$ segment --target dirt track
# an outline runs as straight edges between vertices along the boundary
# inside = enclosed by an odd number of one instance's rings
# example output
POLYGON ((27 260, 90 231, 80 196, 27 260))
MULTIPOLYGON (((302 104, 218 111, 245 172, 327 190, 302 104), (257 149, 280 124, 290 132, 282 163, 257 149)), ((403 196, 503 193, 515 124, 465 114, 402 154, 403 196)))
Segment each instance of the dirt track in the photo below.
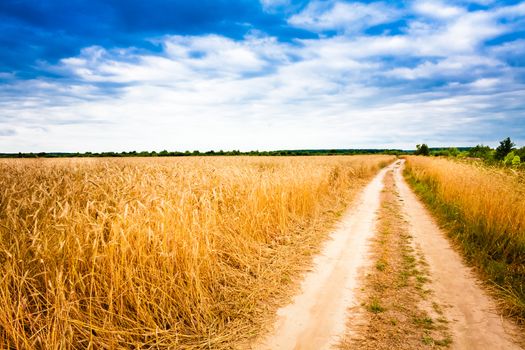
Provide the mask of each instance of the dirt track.
POLYGON ((495 303, 482 288, 470 269, 465 266, 457 252, 453 250, 445 235, 439 228, 434 220, 405 182, 402 175, 402 164, 395 168, 395 178, 399 193, 404 203, 405 214, 408 219, 410 231, 414 238, 414 242, 420 247, 429 265, 431 280, 431 288, 434 292, 437 299, 443 304, 448 306, 445 310, 445 314, 450 321, 450 327, 453 337, 452 349, 521 349, 512 342, 512 334, 517 332, 513 325, 497 314, 495 303))
POLYGON ((346 213, 336 229, 331 235, 320 255, 315 258, 312 271, 306 275, 301 286, 301 293, 295 297, 291 304, 279 310, 274 331, 253 348, 262 350, 291 349, 328 349, 338 341, 338 336, 345 332, 346 324, 346 310, 356 302, 353 291, 357 286, 359 269, 365 264, 368 251, 368 241, 374 233, 376 213, 380 203, 380 192, 383 186, 382 181, 387 169, 383 169, 362 192, 357 198, 351 209, 346 213))
POLYGON ((338 227, 331 235, 320 255, 315 258, 313 269, 305 277, 301 285, 301 291, 290 304, 280 309, 273 330, 265 337, 252 346, 253 349, 332 349, 346 331, 347 309, 356 307, 359 301, 357 296, 363 270, 371 267, 369 241, 375 235, 377 215, 385 172, 394 170, 395 183, 404 204, 402 210, 415 244, 420 249, 429 265, 431 285, 435 298, 445 306, 445 315, 450 322, 449 326, 453 336, 451 349, 521 349, 511 341, 517 331, 512 324, 502 319, 495 311, 495 304, 487 294, 480 288, 479 283, 457 254, 427 211, 406 184, 402 176, 403 162, 399 161, 381 171, 363 191, 341 221, 338 227))

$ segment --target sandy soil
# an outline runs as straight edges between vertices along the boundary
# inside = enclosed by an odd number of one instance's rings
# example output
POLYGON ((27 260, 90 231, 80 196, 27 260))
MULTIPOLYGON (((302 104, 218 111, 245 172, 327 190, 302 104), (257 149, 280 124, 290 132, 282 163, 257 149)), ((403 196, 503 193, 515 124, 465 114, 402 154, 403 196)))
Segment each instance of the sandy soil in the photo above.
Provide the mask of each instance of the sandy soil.
POLYGON ((415 245, 412 237, 409 233, 408 224, 402 209, 403 203, 394 184, 393 171, 388 171, 384 180, 385 185, 381 195, 381 205, 378 213, 377 232, 371 241, 371 259, 375 263, 360 276, 360 288, 357 295, 361 302, 359 307, 349 310, 348 329, 340 344, 340 350, 390 350, 394 349, 413 350, 448 348, 452 341, 447 321, 443 316, 443 307, 435 299, 428 287, 429 275, 426 261, 415 245))
POLYGON ((480 286, 479 282, 470 269, 466 267, 458 253, 452 249, 444 233, 440 230, 435 221, 407 185, 402 175, 403 163, 395 167, 395 181, 404 204, 405 213, 408 219, 410 233, 414 238, 414 242, 419 246, 429 265, 431 280, 430 287, 434 292, 436 297, 442 304, 447 306, 444 311, 447 318, 450 322, 449 326, 452 333, 453 341, 451 349, 521 349, 512 340, 517 331, 512 324, 497 314, 495 303, 480 286))
POLYGON ((383 187, 383 177, 387 170, 386 167, 367 185, 351 207, 343 217, 337 228, 330 236, 320 255, 315 258, 313 268, 305 277, 301 285, 301 291, 289 305, 278 310, 277 319, 273 329, 267 337, 251 348, 260 350, 291 349, 310 349, 314 350, 328 349, 338 341, 338 337, 344 333, 346 326, 346 310, 356 302, 353 294, 356 284, 358 272, 366 260, 369 248, 367 242, 374 233, 376 213, 380 203, 380 193, 383 187))
MULTIPOLYGON (((444 306, 444 315, 450 322, 449 327, 452 334, 452 349, 521 349, 513 341, 517 331, 512 324, 497 314, 495 304, 483 290, 471 271, 464 264, 434 220, 407 185, 402 175, 403 161, 399 161, 382 170, 363 191, 354 204, 347 212, 319 255, 314 260, 314 267, 305 277, 301 285, 301 291, 290 304, 278 310, 276 322, 266 337, 249 347, 258 350, 290 349, 303 350, 308 349, 317 350, 334 348, 345 334, 353 330, 347 328, 348 311, 359 307, 359 292, 362 270, 372 268, 370 240, 375 235, 377 218, 384 176, 387 171, 394 169, 395 185, 399 193, 402 214, 407 221, 409 233, 418 251, 422 253, 428 265, 429 285, 435 299, 444 306)), ((354 330, 359 333, 359 326, 354 330)))

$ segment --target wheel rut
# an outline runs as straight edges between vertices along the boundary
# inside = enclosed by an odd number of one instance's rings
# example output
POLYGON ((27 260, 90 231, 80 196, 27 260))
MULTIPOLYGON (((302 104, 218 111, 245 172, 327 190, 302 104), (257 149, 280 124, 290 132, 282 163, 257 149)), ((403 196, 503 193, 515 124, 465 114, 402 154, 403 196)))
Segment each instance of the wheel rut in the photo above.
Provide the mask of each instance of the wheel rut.
POLYGON ((367 348, 401 349, 408 348, 494 349, 520 349, 515 340, 519 335, 514 325, 497 314, 495 303, 483 289, 471 270, 467 267, 430 214, 408 186, 403 177, 404 161, 401 160, 381 170, 377 175, 364 189, 330 236, 319 255, 314 258, 312 269, 304 276, 300 290, 291 303, 278 310, 275 323, 268 333, 251 344, 249 348, 257 350, 284 349, 305 350, 367 348), (414 259, 420 262, 413 267, 422 274, 413 278, 425 282, 418 285, 422 292, 412 308, 426 309, 427 313, 408 313, 395 322, 414 322, 422 319, 420 332, 415 335, 413 327, 400 327, 399 339, 385 347, 378 347, 369 342, 370 338, 381 339, 382 331, 395 332, 390 328, 379 328, 372 333, 367 333, 371 324, 369 312, 377 313, 377 308, 371 308, 366 298, 371 292, 366 280, 377 267, 378 248, 373 243, 380 234, 382 226, 378 214, 385 201, 385 176, 387 172, 396 198, 395 215, 403 218, 402 231, 395 233, 409 238, 399 246, 409 245, 414 259), (441 322, 439 328, 429 328, 429 320, 441 322), (412 344, 403 343, 403 337, 412 344))

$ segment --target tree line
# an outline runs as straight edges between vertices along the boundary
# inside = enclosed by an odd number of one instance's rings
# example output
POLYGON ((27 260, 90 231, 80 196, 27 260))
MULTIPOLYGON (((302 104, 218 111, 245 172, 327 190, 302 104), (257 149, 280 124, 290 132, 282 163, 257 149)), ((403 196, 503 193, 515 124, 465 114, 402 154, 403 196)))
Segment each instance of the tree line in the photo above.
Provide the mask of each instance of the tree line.
POLYGON ((0 153, 0 158, 54 158, 77 157, 178 157, 201 156, 298 156, 333 155, 381 154, 388 154, 397 155, 406 154, 407 151, 392 149, 321 149, 319 150, 299 150, 251 151, 243 152, 239 150, 225 151, 221 150, 217 151, 212 150, 203 152, 197 150, 181 152, 179 151, 170 151, 164 150, 159 152, 153 151, 149 151, 109 152, 102 152, 98 153, 94 152, 73 153, 53 152, 27 153, 0 153))
POLYGON ((61 152, 17 153, 0 153, 0 158, 52 158, 81 157, 177 157, 204 156, 300 156, 378 154, 403 155, 412 154, 428 156, 439 156, 480 159, 487 163, 494 164, 500 164, 510 166, 521 166, 525 167, 525 147, 517 148, 514 142, 508 137, 502 140, 497 148, 493 149, 491 147, 480 144, 474 147, 468 147, 458 148, 454 147, 444 148, 431 148, 426 144, 418 144, 415 151, 395 149, 321 149, 313 150, 305 149, 301 150, 247 151, 234 150, 226 151, 221 150, 217 151, 212 150, 203 152, 197 150, 193 151, 172 151, 164 150, 159 152, 155 151, 102 152, 79 152, 73 153, 61 152))
POLYGON ((494 149, 489 146, 479 144, 475 147, 459 149, 457 148, 433 149, 429 148, 427 144, 418 144, 414 153, 415 155, 432 156, 442 156, 478 159, 490 164, 496 164, 515 167, 521 166, 525 166, 525 147, 517 148, 515 143, 508 137, 500 142, 499 146, 494 149))

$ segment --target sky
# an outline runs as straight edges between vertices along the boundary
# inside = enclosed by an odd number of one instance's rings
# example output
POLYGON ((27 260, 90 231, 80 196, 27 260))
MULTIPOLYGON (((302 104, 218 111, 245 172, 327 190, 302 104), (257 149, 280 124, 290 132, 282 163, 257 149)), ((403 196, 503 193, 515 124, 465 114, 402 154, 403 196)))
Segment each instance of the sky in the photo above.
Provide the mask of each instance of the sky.
POLYGON ((1 0, 0 5, 0 152, 81 152, 163 150, 244 150, 363 148, 392 148, 413 149, 416 144, 426 143, 430 146, 467 146, 481 143, 495 146, 508 135, 519 145, 525 145, 525 1, 467 0, 373 1, 318 0, 164 0, 116 0, 112 1, 90 0, 1 0))

